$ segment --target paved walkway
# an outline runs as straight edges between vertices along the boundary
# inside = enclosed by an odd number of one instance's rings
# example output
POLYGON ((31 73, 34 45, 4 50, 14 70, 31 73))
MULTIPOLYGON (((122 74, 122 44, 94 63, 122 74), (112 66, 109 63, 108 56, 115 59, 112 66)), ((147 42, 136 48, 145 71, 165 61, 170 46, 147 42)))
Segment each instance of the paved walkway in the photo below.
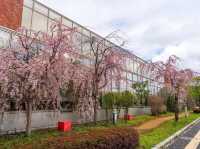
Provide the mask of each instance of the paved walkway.
POLYGON ((168 149, 200 149, 200 119, 196 124, 192 126, 187 129, 178 137, 168 146, 168 149))

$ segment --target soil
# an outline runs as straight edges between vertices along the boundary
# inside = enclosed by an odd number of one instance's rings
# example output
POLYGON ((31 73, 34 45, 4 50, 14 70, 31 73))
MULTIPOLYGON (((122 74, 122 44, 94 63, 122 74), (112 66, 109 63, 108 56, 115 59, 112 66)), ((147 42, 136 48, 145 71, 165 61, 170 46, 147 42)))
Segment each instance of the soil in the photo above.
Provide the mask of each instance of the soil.
MULTIPOLYGON (((174 119, 174 115, 170 115, 172 116, 163 117, 159 117, 157 118, 144 123, 134 128, 137 129, 139 133, 142 133, 153 129, 158 127, 165 122, 170 120, 174 119)), ((183 117, 184 115, 185 114, 180 114, 180 117, 183 117)))

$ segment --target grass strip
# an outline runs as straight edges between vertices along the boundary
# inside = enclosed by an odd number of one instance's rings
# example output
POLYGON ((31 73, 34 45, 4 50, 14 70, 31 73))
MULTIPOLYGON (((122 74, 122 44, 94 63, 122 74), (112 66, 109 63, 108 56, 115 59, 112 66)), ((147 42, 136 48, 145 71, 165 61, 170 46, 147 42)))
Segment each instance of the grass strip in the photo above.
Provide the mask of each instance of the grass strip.
POLYGON ((173 121, 175 120, 170 120, 162 124, 158 127, 148 132, 146 132, 142 134, 140 134, 140 148, 143 149, 150 149, 150 148, 164 140, 175 133, 176 132, 190 123, 200 117, 200 115, 192 113, 188 118, 183 117, 177 122, 173 121))

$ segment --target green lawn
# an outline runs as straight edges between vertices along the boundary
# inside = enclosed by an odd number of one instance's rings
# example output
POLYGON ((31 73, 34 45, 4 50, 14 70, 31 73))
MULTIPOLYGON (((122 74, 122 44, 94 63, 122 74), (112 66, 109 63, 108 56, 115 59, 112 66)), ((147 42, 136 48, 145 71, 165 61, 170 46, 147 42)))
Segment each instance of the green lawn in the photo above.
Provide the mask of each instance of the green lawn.
POLYGON ((141 124, 152 119, 157 118, 154 116, 146 115, 142 115, 140 116, 136 116, 133 120, 127 121, 127 122, 126 124, 124 120, 118 120, 117 124, 115 125, 112 124, 112 122, 106 123, 105 121, 101 122, 98 122, 95 126, 93 123, 85 124, 77 126, 74 127, 73 130, 78 131, 87 131, 93 129, 109 128, 110 127, 121 127, 132 126, 136 126, 141 124))
POLYGON ((46 139, 50 137, 63 136, 67 136, 71 134, 72 133, 80 132, 84 132, 91 131, 95 129, 99 129, 111 127, 121 127, 132 126, 136 126, 147 121, 156 118, 153 116, 147 115, 144 115, 140 116, 136 116, 134 120, 128 121, 126 124, 123 120, 119 120, 118 122, 115 126, 110 123, 108 124, 104 122, 98 122, 97 125, 91 124, 86 124, 74 126, 72 131, 67 133, 60 132, 54 129, 37 131, 32 132, 31 136, 29 137, 27 137, 23 134, 12 136, 8 136, 0 137, 0 149, 15 149, 16 147, 14 146, 19 145, 20 145, 36 143, 42 140, 42 139, 46 139))
POLYGON ((180 118, 179 122, 176 122, 173 120, 168 121, 163 124, 159 127, 152 130, 153 131, 147 132, 145 133, 140 135, 140 142, 141 148, 148 149, 149 149, 155 145, 159 143, 167 138, 171 135, 196 119, 200 117, 200 115, 198 114, 189 114, 191 115, 187 118, 184 117, 180 118))

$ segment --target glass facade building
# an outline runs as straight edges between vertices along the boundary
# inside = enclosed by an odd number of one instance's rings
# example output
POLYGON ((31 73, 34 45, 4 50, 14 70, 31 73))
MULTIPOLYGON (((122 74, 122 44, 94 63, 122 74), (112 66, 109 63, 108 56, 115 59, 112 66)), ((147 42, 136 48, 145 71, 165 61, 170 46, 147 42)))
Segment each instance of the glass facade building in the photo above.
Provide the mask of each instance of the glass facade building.
MULTIPOLYGON (((90 52, 90 45, 85 43, 84 41, 86 41, 92 37, 96 37, 96 38, 100 39, 104 38, 80 25, 72 20, 40 3, 35 0, 24 0, 21 25, 22 26, 35 31, 39 31, 48 32, 51 24, 58 21, 60 22, 64 25, 68 27, 75 28, 79 31, 74 34, 75 45, 78 50, 80 50, 80 53, 84 55, 90 52)), ((157 80, 155 80, 155 75, 146 68, 141 69, 139 66, 142 64, 148 63, 146 61, 138 57, 133 54, 132 58, 128 58, 127 56, 126 63, 126 70, 124 70, 123 76, 126 81, 121 81, 119 86, 118 84, 117 86, 117 82, 112 81, 112 83, 107 86, 106 89, 107 90, 115 91, 120 89, 121 90, 132 90, 131 87, 132 83, 137 82, 148 81, 148 90, 149 88, 151 94, 156 94, 159 90, 159 89, 163 87, 163 79, 157 80)), ((10 39, 13 39, 12 34, 13 35, 11 30, 1 27, 0 30, 0 48, 10 46, 10 39)), ((89 65, 91 64, 91 60, 87 58, 83 59, 83 64, 89 65)), ((105 44, 114 44, 109 41, 105 40, 105 44)), ((122 50, 125 50, 118 46, 116 47, 122 50)))

